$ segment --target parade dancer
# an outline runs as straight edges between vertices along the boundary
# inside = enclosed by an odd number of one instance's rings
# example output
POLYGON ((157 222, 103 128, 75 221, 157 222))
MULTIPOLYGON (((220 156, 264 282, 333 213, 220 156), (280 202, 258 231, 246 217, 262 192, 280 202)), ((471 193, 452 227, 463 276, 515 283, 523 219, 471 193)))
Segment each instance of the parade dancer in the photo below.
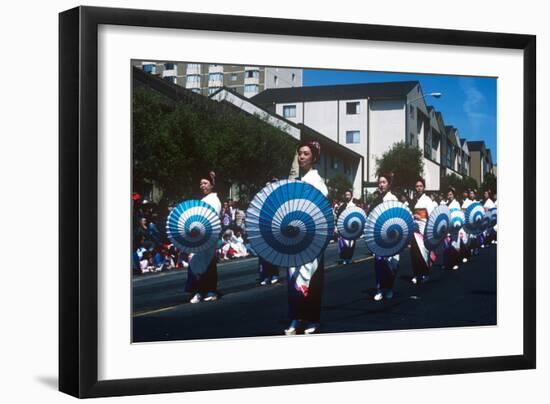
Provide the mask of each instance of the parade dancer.
MULTIPOLYGON (((186 291, 194 294, 189 302, 194 304, 203 301, 212 301, 217 300, 218 296, 217 291, 217 282, 218 278, 216 261, 215 246, 213 249, 193 254, 191 256, 188 269, 188 275, 186 285, 186 291)), ((217 195, 214 191, 215 185, 215 172, 211 172, 200 178, 200 189, 203 195, 202 201, 211 205, 219 216, 221 209, 221 203, 217 195)))
MULTIPOLYGON (((398 254, 388 257, 383 257, 375 255, 375 264, 376 286, 377 291, 373 300, 380 301, 383 299, 391 299, 393 296, 393 288, 397 272, 399 268, 399 262, 400 256, 398 254)), ((382 202, 389 201, 398 201, 397 197, 391 193, 392 175, 388 174, 381 174, 378 178, 378 189, 380 193, 376 200, 371 205, 369 212, 382 202)))
MULTIPOLYGON (((444 245, 443 258, 444 268, 447 269, 458 270, 461 259, 463 254, 461 254, 464 248, 459 232, 448 235, 444 240, 444 245)), ((456 190, 450 186, 447 195, 447 205, 450 210, 455 209, 461 209, 461 206, 455 198, 456 190)))
MULTIPOLYGON (((493 198, 492 192, 489 190, 483 191, 483 199, 482 204, 486 214, 491 209, 497 208, 496 206, 492 198, 493 198)), ((495 239, 496 241, 496 232, 493 226, 484 231, 484 243, 481 248, 483 248, 490 243, 492 244, 495 239)))
MULTIPOLYGON (((479 237, 475 235, 469 234, 467 236, 467 243, 468 257, 465 261, 463 257, 463 262, 465 262, 472 256, 475 256, 479 254, 479 237)), ((471 189, 469 191, 469 197, 463 202, 462 207, 463 212, 473 203, 477 201, 476 197, 477 195, 475 190, 471 189)))
MULTIPOLYGON (((354 251, 355 247, 355 240, 348 240, 344 238, 340 235, 338 235, 339 257, 339 261, 343 264, 351 264, 354 251)), ((352 199, 353 195, 351 190, 347 190, 344 194, 344 201, 338 208, 336 214, 336 223, 342 213, 349 207, 356 206, 352 199)))
POLYGON ((431 198, 425 194, 425 180, 422 178, 418 178, 415 184, 415 196, 410 206, 411 206, 415 220, 414 233, 411 243, 411 250, 410 252, 413 275, 411 282, 415 284, 426 282, 429 278, 429 271, 433 261, 432 253, 427 249, 424 243, 424 233, 427 219, 433 210, 433 204, 431 198))
MULTIPOLYGON (((304 334, 310 334, 317 333, 320 328, 321 301, 324 281, 324 252, 318 258, 299 267, 288 267, 288 300, 290 324, 284 331, 286 335, 295 335, 298 330, 303 330, 304 334)), ((315 187, 327 198, 328 192, 325 183, 313 165, 320 160, 320 145, 317 141, 300 142, 297 150, 298 154, 298 163, 303 174, 301 180, 315 187)))

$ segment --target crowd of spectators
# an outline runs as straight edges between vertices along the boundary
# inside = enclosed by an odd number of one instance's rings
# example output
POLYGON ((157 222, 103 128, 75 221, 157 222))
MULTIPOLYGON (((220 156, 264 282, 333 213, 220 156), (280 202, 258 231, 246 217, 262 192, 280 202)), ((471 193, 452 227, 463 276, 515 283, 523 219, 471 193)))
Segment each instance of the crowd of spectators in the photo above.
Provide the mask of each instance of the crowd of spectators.
MULTIPOLYGON (((170 204, 164 208, 152 202, 142 199, 139 194, 134 193, 132 197, 133 203, 133 235, 132 264, 134 274, 141 274, 172 270, 178 270, 187 268, 192 255, 179 250, 167 237, 165 224, 170 211, 174 208, 175 204, 170 204)), ((245 212, 243 206, 237 206, 231 199, 224 202, 220 217, 222 228, 217 244, 216 253, 219 262, 252 256, 256 256, 247 239, 245 225, 245 212)))

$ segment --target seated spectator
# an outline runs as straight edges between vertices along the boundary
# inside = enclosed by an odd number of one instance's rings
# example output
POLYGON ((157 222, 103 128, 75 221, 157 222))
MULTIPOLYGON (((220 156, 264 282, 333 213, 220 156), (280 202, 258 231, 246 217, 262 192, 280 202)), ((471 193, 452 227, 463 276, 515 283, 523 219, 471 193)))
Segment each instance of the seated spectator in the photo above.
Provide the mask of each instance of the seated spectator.
POLYGON ((144 252, 140 261, 140 267, 141 273, 157 272, 156 271, 156 269, 153 263, 153 259, 152 255, 150 251, 145 251, 147 252, 144 252))
POLYGON ((232 230, 228 230, 223 234, 222 241, 222 246, 220 250, 220 259, 224 261, 235 258, 240 258, 248 256, 244 249, 246 249, 243 244, 239 243, 234 237, 232 230))
POLYGON ((239 254, 244 257, 247 257, 249 254, 243 238, 242 235, 242 231, 239 229, 235 231, 235 232, 232 236, 231 240, 232 246, 237 252, 239 254))

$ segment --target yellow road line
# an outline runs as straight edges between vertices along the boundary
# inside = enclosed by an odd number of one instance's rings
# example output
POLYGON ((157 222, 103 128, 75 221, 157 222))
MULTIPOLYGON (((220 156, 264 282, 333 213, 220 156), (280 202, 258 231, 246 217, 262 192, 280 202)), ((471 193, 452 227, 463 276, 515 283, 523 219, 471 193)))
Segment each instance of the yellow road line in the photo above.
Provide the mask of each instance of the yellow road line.
POLYGON ((150 311, 142 312, 133 314, 133 317, 139 317, 162 312, 174 309, 175 308, 179 306, 177 304, 176 306, 172 306, 154 310, 150 311))

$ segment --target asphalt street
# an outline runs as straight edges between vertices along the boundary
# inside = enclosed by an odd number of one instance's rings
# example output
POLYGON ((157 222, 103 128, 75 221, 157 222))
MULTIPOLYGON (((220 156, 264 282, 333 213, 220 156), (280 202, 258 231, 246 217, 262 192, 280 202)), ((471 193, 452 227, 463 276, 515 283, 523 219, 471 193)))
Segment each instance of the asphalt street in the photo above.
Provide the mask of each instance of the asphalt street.
MULTIPOLYGON (((497 320, 497 294, 496 245, 481 250, 479 255, 456 271, 445 271, 436 266, 432 269, 429 282, 414 286, 410 281, 412 275, 408 250, 402 251, 400 268, 395 285, 393 299, 379 302, 373 300, 375 281, 373 259, 368 255, 364 241, 359 240, 352 265, 337 265, 337 245, 330 244, 325 253, 325 282, 321 318, 322 333, 495 325, 497 320)), ((281 283, 264 287, 258 284, 257 259, 253 258, 218 264, 220 300, 189 304, 190 295, 185 292, 186 270, 139 276, 133 278, 133 342, 141 342, 281 335, 288 324, 286 274, 281 270, 281 283)))

